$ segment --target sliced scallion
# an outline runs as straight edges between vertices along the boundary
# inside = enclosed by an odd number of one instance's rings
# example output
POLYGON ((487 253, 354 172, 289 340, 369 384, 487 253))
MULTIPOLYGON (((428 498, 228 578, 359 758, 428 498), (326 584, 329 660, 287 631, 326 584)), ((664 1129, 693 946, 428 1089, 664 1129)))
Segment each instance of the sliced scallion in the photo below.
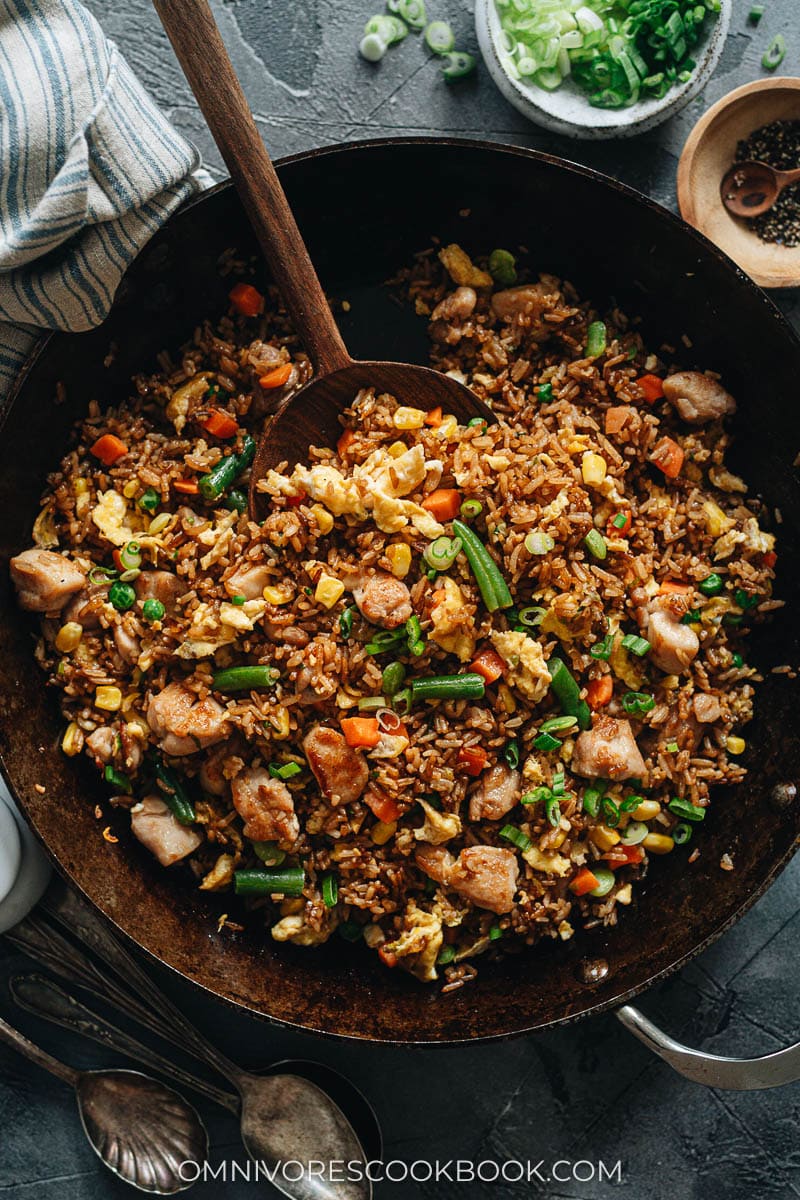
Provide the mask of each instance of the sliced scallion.
POLYGON ((476 66, 476 60, 474 56, 466 52, 460 51, 452 51, 443 56, 442 67, 442 74, 447 82, 457 81, 471 74, 476 66))
POLYGON ((528 850, 532 844, 531 839, 521 830, 517 827, 509 824, 503 827, 500 831, 500 836, 513 844, 522 851, 528 850))
POLYGON ((627 635, 622 638, 621 646, 625 649, 637 656, 641 657, 647 654, 651 648, 650 642, 641 636, 633 635, 627 635))
POLYGON ((438 20, 430 23, 426 28, 424 34, 425 41, 432 53, 443 55, 453 50, 455 43, 455 38, 451 27, 444 21, 438 20))

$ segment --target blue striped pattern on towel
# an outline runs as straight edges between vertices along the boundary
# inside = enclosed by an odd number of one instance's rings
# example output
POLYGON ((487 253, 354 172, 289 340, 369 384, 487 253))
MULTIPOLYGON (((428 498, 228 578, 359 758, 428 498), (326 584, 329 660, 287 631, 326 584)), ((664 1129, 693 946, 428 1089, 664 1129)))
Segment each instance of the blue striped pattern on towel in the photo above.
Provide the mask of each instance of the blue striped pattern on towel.
POLYGON ((76 0, 0 0, 0 397, 7 392, 41 329, 79 331, 96 326, 105 318, 125 268, 168 216, 194 191, 208 181, 195 150, 173 128, 136 79, 115 45, 106 39, 94 18, 76 0))

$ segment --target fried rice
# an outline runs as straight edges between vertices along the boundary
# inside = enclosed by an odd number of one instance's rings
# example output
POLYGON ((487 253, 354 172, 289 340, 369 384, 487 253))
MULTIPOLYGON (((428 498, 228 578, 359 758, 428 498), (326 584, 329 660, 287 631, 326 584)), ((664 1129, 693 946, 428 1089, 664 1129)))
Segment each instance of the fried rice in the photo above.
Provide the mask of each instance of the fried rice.
MULTIPOLYGON (((387 964, 452 989, 475 975, 472 958, 504 954, 599 923, 614 925, 655 855, 699 853, 711 788, 743 779, 741 729, 751 717, 756 673, 744 656, 747 630, 779 603, 771 595, 776 550, 759 504, 725 465, 732 398, 714 376, 673 366, 674 349, 651 353, 621 312, 599 313, 553 276, 530 282, 497 283, 479 260, 452 245, 425 253, 391 285, 430 325, 432 365, 469 385, 497 419, 460 425, 454 415, 367 390, 352 399, 337 446, 309 448, 307 463, 285 465, 260 482, 270 513, 260 525, 248 519, 245 498, 253 446, 277 404, 310 377, 311 368, 276 300, 241 281, 219 326, 204 325, 175 362, 164 356, 157 374, 135 378, 132 397, 103 412, 93 403, 60 467, 49 479, 30 549, 11 561, 21 605, 42 615, 37 658, 61 701, 66 755, 87 753, 102 773, 113 806, 130 810, 132 832, 160 861, 206 892, 239 892, 242 919, 260 922, 273 939, 313 948, 334 936, 366 943, 387 964)), ((110 865, 134 844, 109 844, 110 865)))

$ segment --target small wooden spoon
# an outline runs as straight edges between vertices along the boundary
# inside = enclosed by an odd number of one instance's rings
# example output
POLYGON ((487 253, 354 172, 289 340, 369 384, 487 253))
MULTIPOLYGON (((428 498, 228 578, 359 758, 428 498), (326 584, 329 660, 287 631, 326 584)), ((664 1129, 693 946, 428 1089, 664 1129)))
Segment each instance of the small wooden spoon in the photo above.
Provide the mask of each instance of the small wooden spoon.
POLYGON ((749 160, 734 164, 723 177, 720 189, 721 199, 726 209, 737 217, 754 217, 762 214, 772 208, 783 190, 787 187, 800 182, 800 168, 786 171, 777 170, 763 162, 749 160))
POLYGON ((307 459, 309 445, 333 446, 341 432, 340 415, 363 387, 393 394, 401 403, 428 411, 440 406, 463 422, 478 416, 492 423, 495 416, 466 386, 443 374, 423 366, 388 362, 354 361, 347 352, 283 190, 260 135, 206 0, 154 0, 154 5, 222 155, 296 329, 317 374, 279 409, 258 449, 251 472, 250 511, 255 520, 265 517, 269 499, 256 490, 257 481, 280 462, 288 461, 290 467, 307 459))

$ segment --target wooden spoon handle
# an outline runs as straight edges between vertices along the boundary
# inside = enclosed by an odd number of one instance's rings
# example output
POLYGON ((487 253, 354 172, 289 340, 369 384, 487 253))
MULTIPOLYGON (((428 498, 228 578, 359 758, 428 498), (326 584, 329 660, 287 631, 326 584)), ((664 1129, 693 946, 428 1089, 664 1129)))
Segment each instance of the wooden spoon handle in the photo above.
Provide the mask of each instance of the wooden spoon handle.
POLYGON ((289 205, 226 50, 207 0, 152 0, 229 171, 297 331, 318 373, 325 374, 351 362, 289 205))
POLYGON ((788 170, 775 170, 776 177, 780 190, 793 184, 800 182, 800 168, 788 170))

